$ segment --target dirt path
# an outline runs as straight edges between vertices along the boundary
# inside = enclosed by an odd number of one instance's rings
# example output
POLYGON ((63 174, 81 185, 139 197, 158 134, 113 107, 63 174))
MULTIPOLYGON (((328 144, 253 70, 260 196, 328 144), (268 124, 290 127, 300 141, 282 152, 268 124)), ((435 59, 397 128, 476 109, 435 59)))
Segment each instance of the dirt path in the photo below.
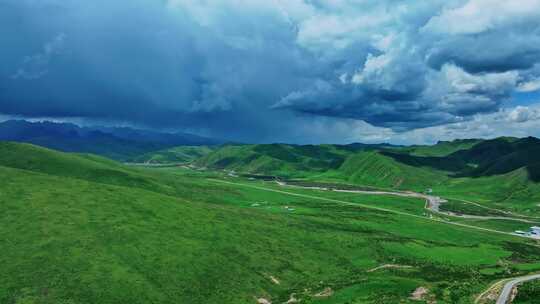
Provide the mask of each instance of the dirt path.
MULTIPOLYGON (((509 215, 515 218, 536 219, 536 220, 540 219, 540 217, 538 216, 525 215, 505 210, 503 210, 495 208, 488 207, 478 203, 462 199, 452 198, 454 200, 463 202, 469 204, 488 210, 495 211, 500 213, 509 215)), ((538 206, 540 207, 540 203, 538 206)))
POLYGON ((400 269, 413 268, 413 266, 405 265, 387 264, 385 264, 368 270, 365 272, 374 272, 378 270, 392 268, 400 269))

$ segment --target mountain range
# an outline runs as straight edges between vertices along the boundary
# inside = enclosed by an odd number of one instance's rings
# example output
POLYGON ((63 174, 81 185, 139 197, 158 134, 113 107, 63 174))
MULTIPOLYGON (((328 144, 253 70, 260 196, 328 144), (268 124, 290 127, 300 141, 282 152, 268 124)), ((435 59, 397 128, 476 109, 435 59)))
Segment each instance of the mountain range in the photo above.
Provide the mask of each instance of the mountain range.
POLYGON ((32 122, 21 120, 11 120, 0 123, 0 140, 30 143, 66 152, 92 153, 118 160, 127 160, 146 153, 178 146, 191 146, 214 145, 224 142, 220 140, 208 138, 186 133, 169 133, 137 129, 125 127, 82 127, 69 123, 59 123, 46 121, 42 122, 32 122))

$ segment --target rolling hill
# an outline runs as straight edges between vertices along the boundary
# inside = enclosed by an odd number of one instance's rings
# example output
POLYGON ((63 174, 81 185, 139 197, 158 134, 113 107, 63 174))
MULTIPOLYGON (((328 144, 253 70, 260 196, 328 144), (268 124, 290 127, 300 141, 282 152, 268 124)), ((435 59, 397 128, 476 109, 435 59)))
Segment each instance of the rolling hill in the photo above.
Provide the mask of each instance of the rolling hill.
POLYGON ((336 177, 344 179, 348 183, 389 188, 423 190, 439 183, 447 179, 445 172, 420 165, 415 166, 398 161, 394 158, 385 153, 378 151, 361 151, 348 157, 337 170, 336 177))
POLYGON ((222 147, 195 161, 196 166, 233 170, 246 173, 255 173, 288 176, 294 176, 318 172, 323 172, 327 170, 338 168, 350 152, 338 146, 328 145, 315 146, 311 145, 302 146, 298 145, 276 144, 271 144, 267 145, 229 145, 222 147))
POLYGON ((269 175, 315 181, 344 183, 357 185, 420 191, 433 188, 441 193, 462 198, 472 194, 481 201, 489 202, 516 211, 530 211, 537 210, 540 199, 537 195, 540 178, 540 139, 530 138, 498 138, 490 140, 458 140, 451 142, 441 142, 432 146, 416 146, 410 147, 355 145, 351 146, 327 145, 316 146, 276 145, 243 145, 222 147, 195 161, 197 165, 210 168, 234 170, 238 173, 269 175))
POLYGON ((408 147, 402 147, 401 150, 407 152, 412 155, 419 156, 429 156, 440 157, 447 156, 458 151, 467 150, 471 148, 484 140, 478 139, 457 139, 452 141, 440 141, 433 145, 416 145, 408 147))
POLYGON ((126 160, 129 162, 136 163, 161 164, 165 164, 188 163, 205 156, 217 148, 213 146, 181 146, 157 151, 149 152, 126 160))
POLYGON ((60 152, 29 144, 16 143, 12 142, 0 142, 0 166, 18 169, 60 177, 86 180, 92 182, 121 186, 141 188, 147 190, 166 191, 166 187, 139 172, 132 170, 113 161, 93 155, 83 155, 60 152))
MULTIPOLYGON (((524 273, 523 269, 538 270, 539 251, 522 239, 436 222, 421 218, 355 206, 354 200, 347 204, 252 187, 248 184, 233 185, 215 173, 176 168, 155 169, 131 167, 93 155, 64 153, 28 144, 0 143, 0 223, 0 243, 2 247, 0 274, 0 303, 215 303, 226 304, 284 303, 292 299, 307 303, 415 303, 409 296, 420 287, 430 290, 426 297, 442 303, 467 303, 494 281, 508 275, 518 276, 524 273)), ((330 161, 344 155, 341 148, 328 146, 319 151, 311 147, 272 147, 267 150, 251 146, 248 150, 253 155, 268 153, 283 163, 293 162, 309 168, 311 159, 323 158, 329 164, 314 163, 320 167, 340 168, 330 161)), ((423 202, 408 198, 363 196, 355 195, 358 200, 368 205, 422 206, 423 202)), ((368 167, 378 155, 373 151, 362 151, 358 159, 340 164, 354 167, 364 162, 368 167)))

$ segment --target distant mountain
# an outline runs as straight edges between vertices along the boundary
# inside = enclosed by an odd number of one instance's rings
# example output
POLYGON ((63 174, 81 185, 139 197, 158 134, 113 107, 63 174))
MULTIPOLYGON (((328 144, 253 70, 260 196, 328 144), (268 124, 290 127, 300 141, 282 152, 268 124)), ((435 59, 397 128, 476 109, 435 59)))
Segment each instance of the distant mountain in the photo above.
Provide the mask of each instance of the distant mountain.
POLYGON ((80 127, 74 124, 66 123, 42 122, 30 122, 22 120, 12 120, 0 123, 0 141, 10 141, 30 143, 67 152, 93 153, 119 160, 126 160, 152 151, 156 151, 178 146, 220 145, 221 141, 184 133, 166 133, 128 128, 90 127, 80 127))

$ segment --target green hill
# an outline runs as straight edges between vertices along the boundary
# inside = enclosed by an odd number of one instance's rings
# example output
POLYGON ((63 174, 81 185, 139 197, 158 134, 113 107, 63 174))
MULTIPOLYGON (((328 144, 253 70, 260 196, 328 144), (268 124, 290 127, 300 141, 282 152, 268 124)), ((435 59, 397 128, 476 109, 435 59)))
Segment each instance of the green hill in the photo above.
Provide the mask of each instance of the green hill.
POLYGON ((313 182, 327 182, 407 190, 422 191, 431 188, 441 195, 484 203, 493 207, 534 215, 540 211, 540 179, 540 140, 535 138, 516 138, 505 137, 489 140, 458 140, 450 142, 440 142, 433 146, 418 146, 408 147, 360 144, 343 146, 336 145, 304 146, 279 144, 271 145, 243 145, 223 147, 193 162, 203 167, 234 170, 238 173, 247 173, 279 176, 285 178, 303 179, 313 182))
POLYGON ((447 179, 446 173, 426 167, 418 166, 413 166, 397 161, 393 158, 378 151, 371 151, 369 152, 359 152, 348 157, 345 161, 338 169, 339 174, 348 182, 356 184, 378 186, 378 187, 410 189, 423 190, 439 183, 447 179))
MULTIPOLYGON (((434 189, 436 193, 447 197, 451 197, 487 203, 493 207, 524 213, 536 216, 540 213, 540 184, 531 178, 531 174, 528 169, 524 167, 504 174, 479 177, 466 177, 449 179, 446 183, 435 186, 434 189)), ((540 168, 533 169, 536 175, 540 168)))
POLYGON ((314 146, 310 145, 303 146, 280 144, 272 144, 268 145, 228 145, 216 150, 209 154, 197 160, 195 164, 205 167, 234 170, 244 173, 268 174, 291 177, 318 172, 322 172, 339 167, 346 157, 350 152, 337 146, 327 145, 314 146))
MULTIPOLYGON (((475 165, 469 170, 465 170, 461 175, 478 177, 483 176, 488 176, 507 173, 523 167, 529 167, 533 169, 535 165, 540 164, 540 140, 532 137, 519 139, 515 138, 499 138, 482 142, 476 145, 470 149, 457 152, 448 157, 455 159, 462 159, 469 163, 475 165)), ((535 171, 529 176, 537 181, 535 171)))
POLYGON ((180 146, 148 153, 129 159, 128 158, 128 162, 141 163, 157 164, 178 163, 186 163, 191 162, 208 154, 212 152, 216 148, 207 146, 180 146))
POLYGON ((26 170, 46 174, 62 177, 86 180, 92 182, 103 183, 115 185, 141 188, 150 190, 165 191, 167 188, 139 172, 132 170, 113 161, 98 156, 90 155, 83 155, 60 152, 29 144, 16 143, 10 142, 0 142, 0 166, 26 170))
POLYGON ((540 164, 540 140, 535 138, 498 138, 491 140, 458 140, 450 142, 441 142, 432 146, 416 146, 408 147, 390 146, 350 145, 346 146, 332 145, 306 146, 279 144, 265 145, 239 145, 222 147, 195 161, 197 165, 204 167, 235 170, 239 172, 300 177, 319 176, 324 173, 338 177, 341 175, 346 181, 391 186, 424 186, 442 181, 449 177, 478 177, 505 174, 524 167, 529 171, 529 178, 536 182, 539 175, 536 164, 540 164))
POLYGON ((230 146, 219 149, 196 161, 195 164, 205 167, 234 170, 241 173, 272 175, 288 178, 302 178, 341 181, 350 183, 390 188, 423 189, 446 179, 447 172, 442 168, 434 168, 429 166, 434 165, 438 166, 449 161, 440 163, 440 159, 424 157, 413 157, 408 160, 402 159, 409 156, 401 151, 395 152, 394 147, 388 150, 375 148, 369 146, 352 148, 345 146, 324 145, 318 146, 301 146, 278 144, 272 145, 252 145, 230 146))
POLYGON ((405 147, 398 149, 407 152, 412 155, 419 156, 425 156, 440 157, 447 156, 458 151, 467 150, 471 148, 477 144, 483 141, 479 139, 458 139, 451 141, 440 141, 433 145, 425 145, 405 147))
MULTIPOLYGON (((414 303, 408 298, 420 285, 430 290, 429 297, 444 303, 466 303, 503 275, 523 275, 522 269, 539 270, 540 252, 521 239, 433 221, 400 213, 392 213, 356 206, 353 199, 347 205, 311 196, 305 197, 262 188, 260 183, 234 185, 214 174, 178 168, 152 169, 136 169, 96 156, 63 153, 26 144, 0 143, 0 246, 0 303, 166 303, 251 304, 263 299, 273 303, 285 303, 292 298, 304 303, 414 303), (390 263, 406 266, 393 269, 379 268, 390 263)), ((337 147, 255 147, 243 148, 259 157, 296 165, 341 168, 344 172, 359 165, 371 171, 389 167, 399 176, 409 167, 394 164, 396 160, 373 151, 361 152, 337 166, 330 161, 336 156, 346 157, 337 147), (308 163, 321 157, 325 162, 308 163)), ((408 198, 354 195, 363 205, 422 206, 423 202, 408 198)))

